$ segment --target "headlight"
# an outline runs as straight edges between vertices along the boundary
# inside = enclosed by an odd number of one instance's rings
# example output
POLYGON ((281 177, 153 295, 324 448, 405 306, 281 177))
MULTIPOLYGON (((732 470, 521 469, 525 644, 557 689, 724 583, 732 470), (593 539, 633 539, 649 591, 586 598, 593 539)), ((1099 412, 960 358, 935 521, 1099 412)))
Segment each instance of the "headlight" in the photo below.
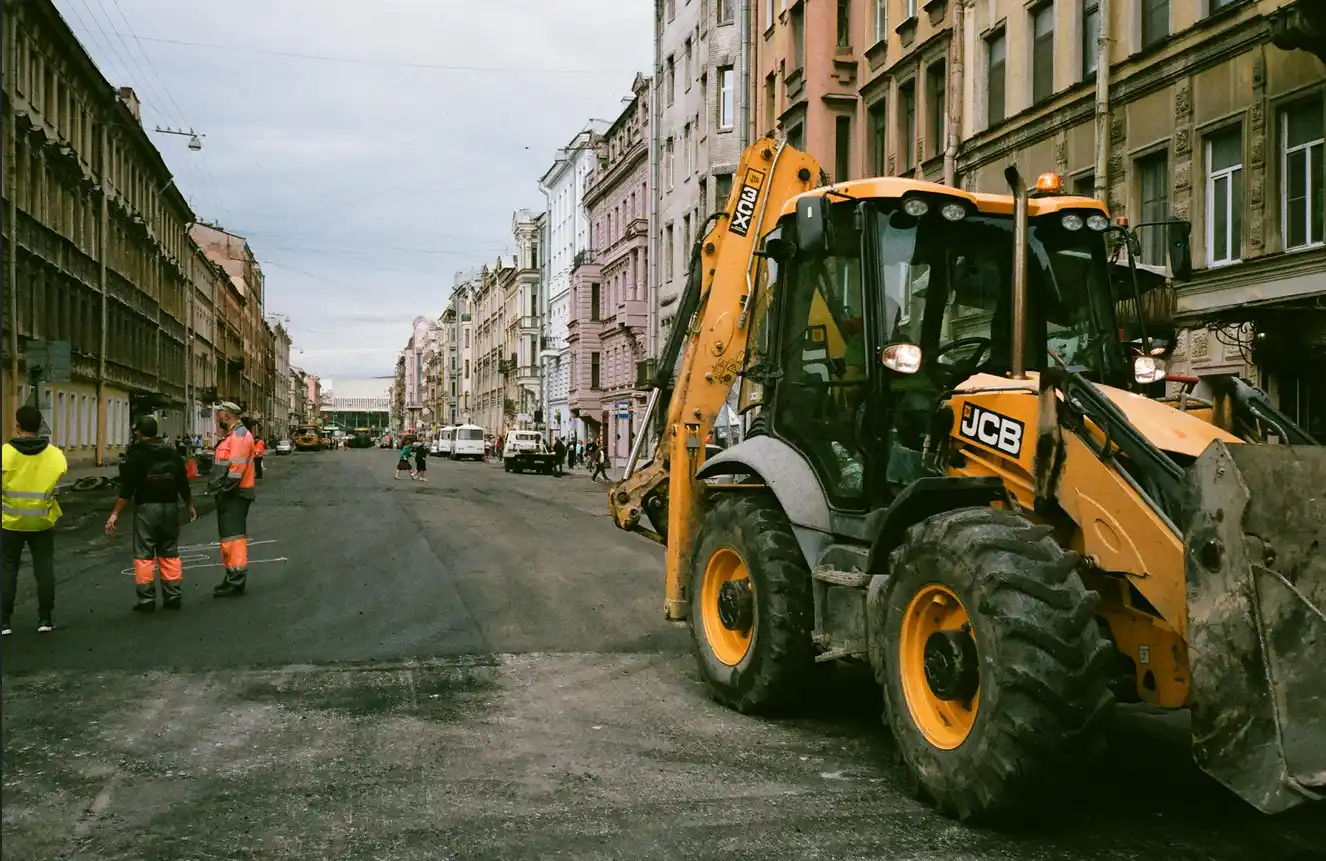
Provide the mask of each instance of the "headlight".
POLYGON ((886 368, 902 374, 914 374, 920 370, 922 359, 922 350, 918 345, 904 343, 886 346, 881 351, 881 362, 886 368))
POLYGON ((909 198, 904 202, 903 207, 905 213, 910 216, 919 218, 927 214, 929 210, 929 205, 925 200, 918 198, 909 198))
POLYGON ((1079 231, 1084 225, 1084 221, 1081 216, 1073 213, 1069 213, 1064 215, 1061 219, 1061 224, 1066 230, 1073 231, 1079 231))
POLYGON ((966 208, 959 204, 955 203, 947 203, 941 209, 941 215, 947 220, 951 222, 961 221, 966 216, 967 212, 966 208))
POLYGON ((1134 359, 1134 374, 1136 382, 1143 384, 1150 384, 1166 379, 1167 373, 1164 361, 1152 356, 1140 356, 1134 359))
POLYGON ((1092 215, 1087 218, 1086 223, 1089 229, 1099 232, 1106 230, 1110 224, 1109 219, 1103 215, 1098 213, 1092 215))

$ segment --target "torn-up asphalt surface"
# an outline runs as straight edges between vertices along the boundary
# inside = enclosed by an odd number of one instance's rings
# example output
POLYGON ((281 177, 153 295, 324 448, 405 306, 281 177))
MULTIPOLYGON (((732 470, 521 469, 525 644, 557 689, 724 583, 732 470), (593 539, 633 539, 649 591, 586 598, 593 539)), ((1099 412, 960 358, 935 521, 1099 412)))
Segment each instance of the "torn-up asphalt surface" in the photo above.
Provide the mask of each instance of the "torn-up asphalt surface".
POLYGON ((1103 766, 1081 772, 1080 795, 1031 834, 1009 835, 958 826, 908 798, 878 717, 879 692, 857 674, 842 672, 830 695, 802 718, 771 720, 739 716, 708 700, 692 666, 686 633, 661 621, 662 551, 614 529, 606 513, 605 488, 578 477, 514 476, 488 465, 430 461, 429 484, 392 480, 393 453, 368 450, 273 457, 250 522, 252 591, 241 600, 213 601, 207 593, 219 577, 211 518, 186 527, 186 609, 177 615, 134 616, 127 537, 107 538, 88 526, 61 533, 56 634, 34 634, 31 575, 22 574, 15 635, 4 642, 3 858, 7 859, 793 859, 1303 859, 1323 857, 1326 818, 1309 809, 1263 818, 1193 768, 1181 715, 1123 714, 1111 729, 1113 754, 1103 766))

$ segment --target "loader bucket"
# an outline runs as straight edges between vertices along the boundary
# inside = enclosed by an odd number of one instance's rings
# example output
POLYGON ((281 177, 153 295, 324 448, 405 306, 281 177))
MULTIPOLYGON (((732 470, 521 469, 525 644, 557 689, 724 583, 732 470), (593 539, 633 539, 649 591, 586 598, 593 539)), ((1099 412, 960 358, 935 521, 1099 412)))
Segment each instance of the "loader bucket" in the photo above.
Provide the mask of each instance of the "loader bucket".
POLYGON ((1326 799, 1326 447, 1230 443, 1215 441, 1200 456, 1187 475, 1189 527, 1185 539, 1192 729, 1195 760, 1203 770, 1264 813, 1280 813, 1305 801, 1326 799))

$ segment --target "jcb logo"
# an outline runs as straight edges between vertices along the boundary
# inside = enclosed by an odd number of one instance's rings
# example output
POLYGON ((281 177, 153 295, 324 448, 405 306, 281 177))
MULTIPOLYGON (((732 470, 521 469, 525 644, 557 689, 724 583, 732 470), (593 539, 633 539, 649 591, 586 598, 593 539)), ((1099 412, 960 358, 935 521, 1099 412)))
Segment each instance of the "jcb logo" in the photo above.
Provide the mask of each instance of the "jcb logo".
POLYGON ((1024 424, 1018 420, 967 403, 963 405, 962 418, 958 429, 959 435, 967 439, 1002 451, 1013 457, 1017 457, 1020 453, 1024 432, 1024 424))
POLYGON ((747 170, 732 217, 729 232, 738 236, 746 237, 751 229, 759 195, 766 177, 765 172, 752 168, 747 170))

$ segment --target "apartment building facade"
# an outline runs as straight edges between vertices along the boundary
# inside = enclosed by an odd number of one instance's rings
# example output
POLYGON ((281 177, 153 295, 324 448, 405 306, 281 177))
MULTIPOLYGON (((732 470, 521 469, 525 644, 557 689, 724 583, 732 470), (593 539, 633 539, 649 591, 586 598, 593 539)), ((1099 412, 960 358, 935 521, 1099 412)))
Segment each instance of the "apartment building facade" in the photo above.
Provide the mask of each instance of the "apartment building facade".
POLYGON ((474 402, 472 423, 479 425, 489 434, 496 434, 504 421, 505 378, 503 353, 506 339, 506 292, 503 286, 503 280, 514 274, 514 262, 500 255, 492 266, 485 266, 481 271, 473 297, 474 402))
POLYGON ((116 90, 107 82, 49 0, 7 4, 3 24, 3 206, 2 262, 4 283, 3 382, 5 407, 12 412, 22 401, 40 405, 54 442, 66 449, 71 466, 106 463, 129 442, 130 415, 155 409, 183 409, 189 357, 186 351, 189 246, 186 228, 194 216, 140 122, 137 98, 131 89, 116 90), (70 345, 69 380, 52 380, 32 390, 27 361, 46 341, 70 345))
POLYGON ((1322 172, 1326 124, 1326 59, 1296 48, 1292 4, 1270 0, 1140 0, 1110 3, 1108 20, 1102 21, 1096 0, 1067 0, 1034 6, 1002 0, 965 7, 966 67, 972 70, 962 92, 966 122, 958 167, 964 188, 1001 192, 1003 166, 1016 162, 1025 176, 1056 170, 1071 189, 1107 200, 1112 215, 1126 217, 1142 235, 1142 262, 1163 267, 1167 262, 1163 228, 1140 226, 1173 218, 1190 222, 1195 276, 1177 287, 1179 333, 1169 362, 1179 374, 1242 376, 1267 389, 1280 408, 1319 437, 1326 432, 1326 175, 1322 172), (1097 73, 1102 67, 1109 72, 1098 102, 1097 73), (1108 57, 1099 51, 1103 23, 1108 57))
POLYGON ((506 426, 533 427, 536 413, 541 407, 542 392, 539 354, 542 348, 542 330, 539 316, 542 266, 544 256, 545 214, 520 209, 513 214, 512 233, 516 248, 515 264, 504 286, 506 319, 505 353, 506 357, 505 398, 510 401, 512 413, 506 416, 506 426))
POLYGON ((656 287, 647 350, 652 356, 675 321, 676 303, 684 287, 691 248, 710 214, 724 207, 732 187, 732 176, 749 139, 747 78, 750 67, 749 32, 752 0, 656 0, 655 35, 655 72, 652 83, 651 143, 653 164, 651 172, 653 241, 650 256, 654 262, 650 282, 656 287))
POLYGON ((634 428, 642 418, 645 394, 637 389, 637 369, 649 355, 652 302, 649 289, 650 124, 649 107, 650 79, 638 75, 632 83, 630 102, 598 142, 598 166, 584 197, 591 224, 591 251, 573 278, 573 299, 570 338, 579 344, 573 360, 570 409, 579 421, 578 436, 604 445, 615 466, 625 462, 634 428))
POLYGON ((570 311, 571 276, 579 255, 589 248, 589 224, 583 201, 586 182, 595 165, 594 142, 604 127, 602 123, 591 121, 557 155, 552 166, 540 180, 539 186, 547 201, 548 243, 546 278, 539 297, 544 306, 542 328, 546 342, 539 353, 542 366, 544 423, 549 437, 573 438, 575 426, 569 407, 571 348, 567 340, 570 311))

